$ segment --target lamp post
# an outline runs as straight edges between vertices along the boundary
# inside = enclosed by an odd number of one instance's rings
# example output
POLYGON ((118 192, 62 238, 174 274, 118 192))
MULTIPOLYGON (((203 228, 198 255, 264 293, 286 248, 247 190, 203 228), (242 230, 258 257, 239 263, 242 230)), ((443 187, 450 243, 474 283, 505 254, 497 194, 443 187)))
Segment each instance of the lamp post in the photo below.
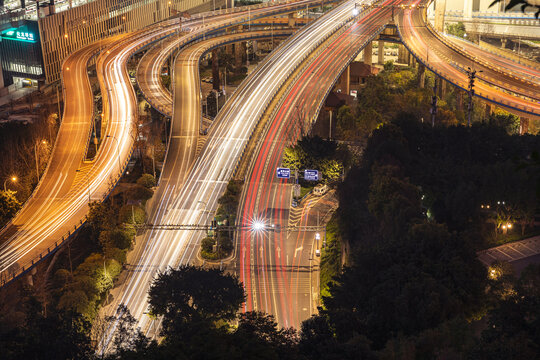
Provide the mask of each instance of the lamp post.
POLYGON ((34 146, 35 154, 36 172, 36 178, 39 183, 39 164, 37 147, 40 143, 44 145, 48 143, 47 142, 46 140, 42 140, 41 142, 36 142, 34 146))
POLYGON ((119 151, 119 142, 117 138, 115 136, 111 135, 108 135, 105 137, 114 139, 116 142, 117 157, 119 166, 119 170, 120 174, 122 170, 121 168, 121 165, 119 151))
POLYGON ((7 178, 5 179, 4 184, 4 191, 8 191, 7 190, 6 184, 8 180, 11 180, 14 184, 17 180, 17 177, 15 176, 11 176, 13 177, 7 178))

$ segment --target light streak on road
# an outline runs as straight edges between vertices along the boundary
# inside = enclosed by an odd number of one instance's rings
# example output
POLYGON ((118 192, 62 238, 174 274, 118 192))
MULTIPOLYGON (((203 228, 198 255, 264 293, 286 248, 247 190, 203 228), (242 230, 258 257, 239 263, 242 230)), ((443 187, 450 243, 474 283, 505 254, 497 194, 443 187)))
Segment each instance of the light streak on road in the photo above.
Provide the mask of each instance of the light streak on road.
MULTIPOLYGON (((283 82, 301 62, 326 38, 342 26, 351 16, 354 1, 347 1, 318 20, 308 25, 290 38, 265 59, 253 73, 244 81, 221 111, 209 133, 208 140, 187 176, 188 180, 178 191, 177 195, 171 197, 170 204, 163 208, 161 224, 204 224, 207 219, 207 211, 215 211, 217 203, 235 169, 236 165, 255 126, 265 109, 283 82), (206 204, 206 209, 201 207, 200 202, 206 204)), ((143 261, 137 263, 137 273, 133 280, 133 284, 127 287, 126 292, 122 291, 121 300, 139 322, 140 328, 147 333, 152 327, 150 318, 143 315, 147 308, 147 291, 152 280, 159 271, 163 271, 169 266, 175 267, 190 261, 197 250, 199 241, 202 236, 201 231, 156 231, 152 230, 150 234, 151 240, 147 244, 142 256, 143 261)), ((102 349, 106 347, 111 335, 112 330, 104 338, 106 343, 101 345, 102 349)))
MULTIPOLYGON (((315 118, 323 101, 345 67, 371 39, 390 20, 391 12, 388 8, 378 8, 362 15, 357 21, 350 24, 346 31, 325 44, 325 49, 309 63, 295 79, 286 93, 282 95, 284 100, 274 109, 262 141, 260 141, 246 180, 239 212, 241 219, 257 216, 273 223, 287 224, 290 218, 291 186, 284 181, 275 178, 275 170, 280 164, 284 147, 295 142, 301 135, 297 112, 299 107, 309 123, 315 118)), ((311 258, 314 254, 314 233, 303 231, 288 233, 262 234, 243 231, 239 234, 238 250, 240 278, 246 288, 247 298, 244 311, 260 310, 274 314, 279 326, 299 328, 301 321, 307 319, 315 309, 311 272, 311 258)), ((310 205, 308 209, 300 214, 300 225, 306 225, 310 214, 310 205)), ((389 5, 394 1, 387 1, 382 5, 389 5)))
MULTIPOLYGON (((101 56, 101 67, 108 73, 99 75, 104 99, 108 99, 110 103, 104 101, 105 119, 110 121, 103 137, 103 142, 92 167, 83 162, 92 122, 93 98, 88 79, 87 66, 89 58, 103 46, 111 43, 119 38, 110 38, 85 47, 66 59, 61 69, 66 103, 63 119, 49 165, 34 193, 14 219, 0 233, 0 285, 4 284, 51 253, 81 226, 89 209, 87 202, 89 193, 92 200, 101 201, 112 189, 123 169, 119 169, 127 163, 133 141, 130 131, 133 123, 134 109, 134 95, 124 64, 112 58, 113 54, 126 61, 133 52, 151 42, 170 35, 178 29, 178 19, 173 19, 131 34, 128 42, 122 49, 117 45, 101 56)), ((269 6, 279 13, 303 4, 316 3, 306 0, 301 2, 272 5, 258 5, 257 16, 263 16, 269 6)), ((218 18, 224 19, 215 26, 228 26, 238 14, 248 12, 241 9, 232 14, 217 10, 218 18)), ((213 29, 215 25, 208 25, 208 19, 204 30, 213 29)), ((185 26, 199 21, 196 17, 185 26)), ((192 41, 196 33, 188 36, 192 41)))
MULTIPOLYGON (((470 59, 462 55, 444 43, 426 28, 422 13, 423 9, 416 8, 412 10, 405 10, 396 16, 396 23, 405 45, 431 70, 440 76, 463 89, 467 89, 469 79, 464 71, 469 65, 475 69, 484 71, 475 83, 475 95, 501 106, 505 107, 510 111, 516 111, 520 114, 525 113, 530 116, 540 117, 540 86, 534 83, 527 83, 504 72, 496 71, 477 62, 472 64, 470 59)), ((420 4, 424 0, 415 0, 415 4, 420 4)), ((480 58, 480 53, 476 56, 480 58)))

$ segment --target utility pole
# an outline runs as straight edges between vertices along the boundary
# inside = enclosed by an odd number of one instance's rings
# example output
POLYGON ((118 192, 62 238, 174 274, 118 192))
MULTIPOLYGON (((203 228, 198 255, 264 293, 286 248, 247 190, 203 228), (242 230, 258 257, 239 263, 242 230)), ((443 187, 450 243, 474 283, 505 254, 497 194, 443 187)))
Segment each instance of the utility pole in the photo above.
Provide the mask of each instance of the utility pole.
POLYGON ((471 124, 471 119, 473 108, 473 96, 475 92, 474 91, 474 84, 477 72, 483 72, 480 70, 481 71, 472 70, 469 66, 466 71, 467 74, 469 79, 468 90, 469 103, 468 106, 468 125, 470 128, 471 124))

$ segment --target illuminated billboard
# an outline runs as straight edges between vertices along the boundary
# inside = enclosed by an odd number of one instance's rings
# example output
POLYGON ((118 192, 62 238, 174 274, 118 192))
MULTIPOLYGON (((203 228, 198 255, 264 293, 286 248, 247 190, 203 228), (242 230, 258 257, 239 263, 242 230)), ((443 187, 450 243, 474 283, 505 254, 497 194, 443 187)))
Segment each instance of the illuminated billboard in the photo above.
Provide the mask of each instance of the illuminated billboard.
POLYGON ((23 27, 19 28, 11 28, 0 33, 0 35, 3 39, 8 40, 12 40, 25 42, 29 42, 33 43, 37 42, 35 34, 27 29, 26 27, 23 27))

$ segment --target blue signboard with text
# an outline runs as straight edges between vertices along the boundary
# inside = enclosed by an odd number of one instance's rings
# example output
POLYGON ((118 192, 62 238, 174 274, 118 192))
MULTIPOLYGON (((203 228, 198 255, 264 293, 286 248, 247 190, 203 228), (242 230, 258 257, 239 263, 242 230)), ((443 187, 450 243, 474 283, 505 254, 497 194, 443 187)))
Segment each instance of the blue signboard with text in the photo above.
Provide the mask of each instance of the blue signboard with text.
POLYGON ((319 177, 318 170, 305 170, 304 173, 304 179, 310 181, 318 181, 319 179, 319 177))
POLYGON ((277 168, 277 178, 289 179, 290 177, 290 169, 288 168, 277 168))

